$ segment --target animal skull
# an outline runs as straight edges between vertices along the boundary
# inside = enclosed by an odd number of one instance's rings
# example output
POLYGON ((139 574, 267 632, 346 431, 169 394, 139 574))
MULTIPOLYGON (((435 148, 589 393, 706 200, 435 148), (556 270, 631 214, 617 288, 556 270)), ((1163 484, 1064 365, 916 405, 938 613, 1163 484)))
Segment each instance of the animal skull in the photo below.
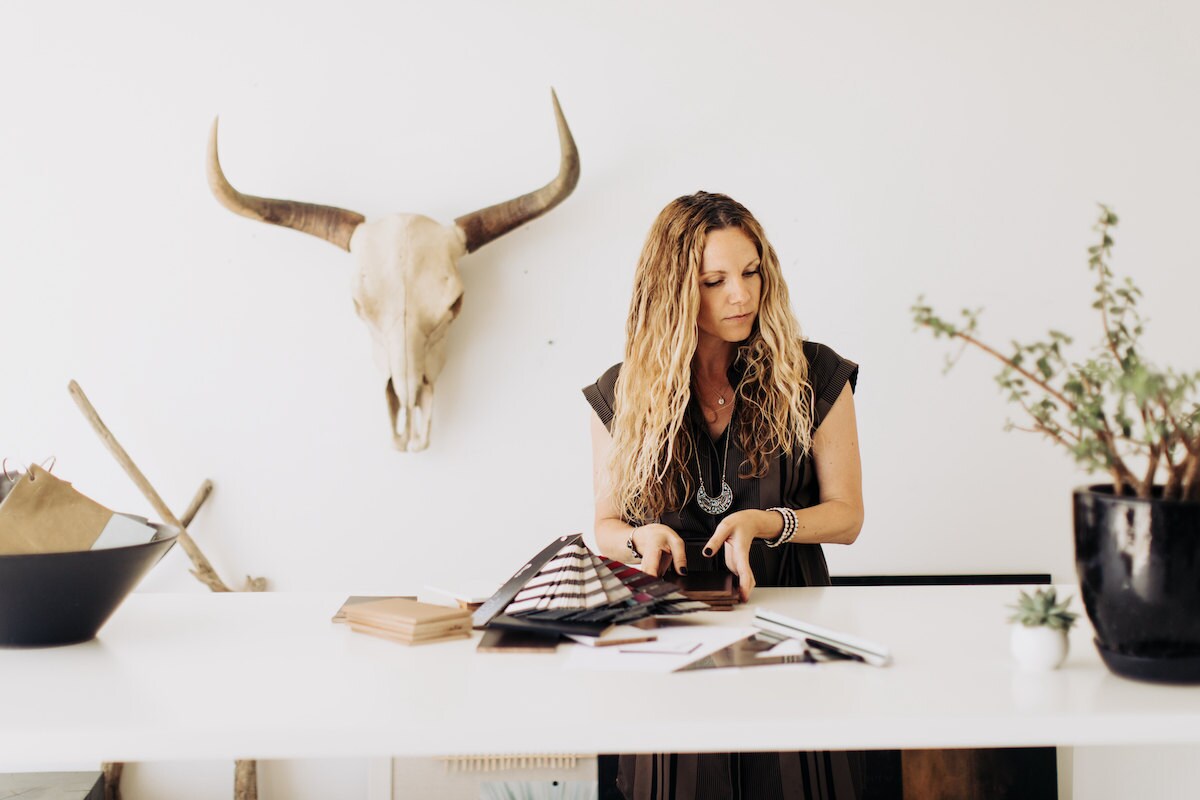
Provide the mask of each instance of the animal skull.
POLYGON ((388 376, 386 390, 394 447, 406 451, 424 450, 429 443, 434 383, 444 364, 445 333, 461 308, 463 288, 457 264, 459 258, 558 205, 572 192, 579 178, 579 154, 556 97, 552 92, 561 148, 560 174, 544 188, 457 218, 453 226, 446 226, 422 215, 392 214, 368 222, 361 214, 339 208, 245 195, 232 188, 219 167, 216 119, 209 137, 207 168, 209 186, 218 200, 236 214, 316 235, 354 254, 358 269, 353 292, 355 309, 371 331, 378 361, 388 376))

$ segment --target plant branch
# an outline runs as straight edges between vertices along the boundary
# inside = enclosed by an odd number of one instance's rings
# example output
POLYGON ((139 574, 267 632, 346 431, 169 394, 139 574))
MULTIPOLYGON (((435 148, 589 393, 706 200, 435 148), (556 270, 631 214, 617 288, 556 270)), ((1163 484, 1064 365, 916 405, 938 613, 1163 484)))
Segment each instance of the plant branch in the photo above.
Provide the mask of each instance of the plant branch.
POLYGON ((1183 499, 1194 500, 1200 499, 1200 486, 1197 481, 1197 477, 1200 472, 1200 458, 1194 455, 1188 458, 1182 481, 1183 499))
POLYGON ((1057 430, 1051 428, 1041 421, 1031 408, 1022 398, 1018 398, 1016 401, 1030 418, 1034 420, 1035 428, 1031 429, 1013 425, 1013 429, 1031 433, 1041 433, 1052 438, 1060 444, 1069 449, 1074 445, 1068 441, 1063 436, 1071 437, 1077 445, 1079 441, 1079 436, 1056 422, 1057 430))
POLYGON ((935 338, 946 337, 975 347, 1004 364, 995 381, 1034 421, 1034 429, 1066 448, 1078 463, 1091 471, 1110 473, 1115 494, 1132 493, 1145 499, 1154 495, 1156 479, 1165 465, 1164 499, 1200 500, 1200 403, 1193 402, 1200 384, 1200 374, 1157 369, 1137 352, 1145 326, 1136 306, 1142 293, 1129 277, 1118 285, 1109 264, 1114 244, 1112 232, 1119 222, 1115 213, 1103 204, 1095 228, 1101 240, 1088 248, 1088 268, 1097 275, 1092 306, 1099 311, 1104 338, 1086 361, 1067 361, 1060 348, 1072 342, 1070 335, 1051 329, 1047 339, 1026 344, 1013 341, 1013 354, 1007 357, 976 337, 980 310, 962 309, 966 323, 956 324, 942 318, 919 297, 911 309, 916 326, 930 328, 935 338), (1029 400, 1034 386, 1046 394, 1035 402, 1029 400))
POLYGON ((1109 255, 1111 247, 1111 239, 1108 232, 1109 228, 1107 208, 1106 213, 1097 227, 1102 235, 1101 244, 1094 247, 1091 261, 1096 267, 1099 277, 1098 291, 1101 295, 1099 309, 1108 347, 1116 362, 1120 365, 1121 359, 1117 347, 1117 339, 1112 330, 1108 316, 1109 298, 1108 289, 1110 285, 1107 265, 1105 263, 1101 254, 1109 255))
MULTIPOLYGON (((1114 494, 1120 494, 1123 486, 1127 486, 1141 497, 1141 487, 1134 475, 1124 462, 1116 442, 1117 438, 1111 428, 1107 415, 1102 412, 1097 416, 1103 425, 1103 429, 1096 429, 1095 433, 1103 445, 1114 477, 1114 494)), ((1093 386, 1086 376, 1081 376, 1081 381, 1087 390, 1101 396, 1100 387, 1093 386)))
POLYGON ((1015 364, 1009 359, 987 344, 961 331, 955 331, 952 335, 963 340, 989 354, 1026 378, 1064 404, 1071 411, 1077 410, 1077 405, 1056 389, 1037 376, 1020 366, 1015 364))

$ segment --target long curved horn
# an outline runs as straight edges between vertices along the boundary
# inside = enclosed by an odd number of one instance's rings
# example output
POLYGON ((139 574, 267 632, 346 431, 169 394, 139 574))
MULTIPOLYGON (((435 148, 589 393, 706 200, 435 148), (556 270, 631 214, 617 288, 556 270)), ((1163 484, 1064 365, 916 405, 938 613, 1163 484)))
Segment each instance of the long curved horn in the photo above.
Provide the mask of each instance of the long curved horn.
POLYGON ((556 95, 552 88, 552 99, 559 133, 561 153, 560 170, 558 176, 544 187, 511 200, 491 206, 457 218, 454 222, 465 232, 467 252, 472 252, 498 237, 552 209, 569 196, 577 184, 580 172, 579 155, 573 138, 561 109, 556 95))
POLYGON ((239 193, 226 179, 219 163, 217 139, 219 118, 215 118, 210 133, 207 157, 207 176, 210 189, 219 202, 234 213, 256 220, 290 228, 319 237, 349 252, 350 239, 356 227, 366 220, 363 215, 339 208, 293 201, 265 198, 239 193))

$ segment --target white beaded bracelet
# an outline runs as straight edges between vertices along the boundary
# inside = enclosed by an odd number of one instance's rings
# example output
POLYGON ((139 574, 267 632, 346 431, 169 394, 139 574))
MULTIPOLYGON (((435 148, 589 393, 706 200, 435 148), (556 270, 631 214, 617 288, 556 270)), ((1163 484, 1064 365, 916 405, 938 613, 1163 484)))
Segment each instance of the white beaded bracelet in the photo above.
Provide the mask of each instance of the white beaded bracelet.
POLYGON ((790 541, 797 529, 797 522, 795 513, 792 509, 784 507, 774 507, 767 510, 778 512, 781 516, 783 520, 783 529, 780 535, 773 539, 765 540, 765 546, 772 548, 776 548, 790 541))

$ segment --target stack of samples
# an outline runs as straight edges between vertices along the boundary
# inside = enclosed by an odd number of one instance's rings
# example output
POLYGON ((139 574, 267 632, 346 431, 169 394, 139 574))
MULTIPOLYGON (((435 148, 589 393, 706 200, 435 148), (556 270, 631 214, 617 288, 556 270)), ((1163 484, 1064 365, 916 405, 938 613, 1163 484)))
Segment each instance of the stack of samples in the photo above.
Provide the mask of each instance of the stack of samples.
POLYGON ((345 620, 354 631, 364 633, 409 645, 428 643, 450 639, 469 637, 472 629, 470 610, 428 604, 405 598, 390 598, 347 606, 345 610, 345 620))
POLYGON ((713 610, 729 611, 740 602, 739 583, 737 576, 728 572, 709 571, 705 572, 692 572, 682 576, 671 570, 664 575, 664 580, 674 584, 682 594, 691 600, 704 602, 713 610))

